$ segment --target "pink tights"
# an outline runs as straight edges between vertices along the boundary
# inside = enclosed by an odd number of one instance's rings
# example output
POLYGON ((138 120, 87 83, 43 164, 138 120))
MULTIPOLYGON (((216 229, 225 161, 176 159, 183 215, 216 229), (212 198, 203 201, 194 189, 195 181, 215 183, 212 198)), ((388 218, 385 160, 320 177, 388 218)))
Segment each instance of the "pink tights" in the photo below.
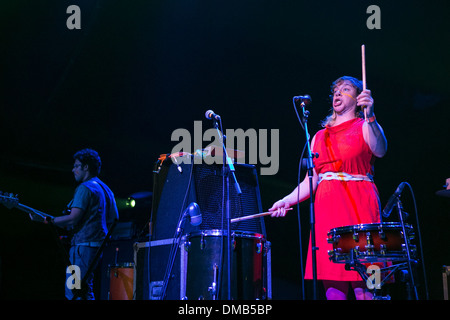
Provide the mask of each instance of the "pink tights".
POLYGON ((371 300, 373 296, 367 289, 363 281, 341 281, 323 280, 326 296, 327 300, 347 300, 348 291, 351 286, 354 291, 356 300, 371 300))

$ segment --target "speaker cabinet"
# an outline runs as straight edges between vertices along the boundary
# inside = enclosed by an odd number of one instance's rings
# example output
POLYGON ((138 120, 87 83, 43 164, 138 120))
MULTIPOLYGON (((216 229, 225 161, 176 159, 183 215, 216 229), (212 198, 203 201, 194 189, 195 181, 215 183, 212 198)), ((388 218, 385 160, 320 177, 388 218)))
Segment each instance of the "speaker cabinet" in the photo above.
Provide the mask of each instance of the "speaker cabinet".
MULTIPOLYGON (((161 300, 162 291, 171 251, 174 247, 174 239, 166 239, 147 242, 137 242, 134 246, 135 273, 134 292, 134 298, 137 300, 161 300)), ((180 256, 184 253, 178 249, 174 261, 166 291, 165 299, 170 300, 181 300, 181 290, 180 285, 182 276, 180 271, 185 268, 180 264, 180 256)))
MULTIPOLYGON (((152 232, 151 239, 156 240, 174 238, 177 224, 183 212, 191 202, 195 202, 199 205, 202 216, 202 223, 195 228, 188 223, 184 223, 184 233, 196 232, 201 230, 226 229, 226 225, 223 221, 224 213, 226 206, 225 201, 229 189, 230 217, 235 218, 254 214, 262 212, 262 207, 256 170, 254 166, 243 164, 235 164, 235 174, 243 194, 239 197, 231 180, 228 189, 223 187, 224 178, 222 165, 210 164, 186 164, 182 163, 178 166, 182 169, 181 174, 177 166, 169 159, 155 166, 152 217, 152 232)), ((266 235, 263 217, 240 221, 231 225, 231 230, 257 233, 266 235)))

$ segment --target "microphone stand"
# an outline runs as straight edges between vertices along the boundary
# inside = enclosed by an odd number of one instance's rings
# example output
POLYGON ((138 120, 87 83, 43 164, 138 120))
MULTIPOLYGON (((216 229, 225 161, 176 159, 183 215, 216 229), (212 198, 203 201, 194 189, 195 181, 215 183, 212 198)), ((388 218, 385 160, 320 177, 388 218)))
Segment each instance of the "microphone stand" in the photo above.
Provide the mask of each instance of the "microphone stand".
POLYGON ((313 185, 313 167, 314 169, 313 158, 314 156, 318 157, 318 154, 314 155, 311 150, 310 141, 310 135, 309 135, 307 123, 309 115, 309 111, 305 109, 306 104, 302 100, 301 105, 303 111, 304 123, 304 128, 306 136, 306 140, 307 154, 306 158, 307 162, 307 169, 309 178, 310 198, 310 217, 311 239, 312 267, 313 277, 313 299, 316 300, 317 298, 317 264, 316 251, 318 248, 316 247, 315 228, 314 198, 313 185))
POLYGON ((230 175, 233 180, 234 185, 238 196, 240 197, 242 193, 241 189, 235 175, 235 168, 232 162, 227 153, 224 138, 222 124, 220 116, 218 120, 214 119, 213 125, 217 132, 221 142, 223 150, 223 176, 225 180, 226 184, 225 191, 226 189, 226 195, 225 208, 222 208, 222 220, 223 222, 224 210, 225 209, 226 216, 227 240, 227 299, 231 300, 231 226, 230 207, 230 175), (218 121, 220 123, 220 129, 218 121))

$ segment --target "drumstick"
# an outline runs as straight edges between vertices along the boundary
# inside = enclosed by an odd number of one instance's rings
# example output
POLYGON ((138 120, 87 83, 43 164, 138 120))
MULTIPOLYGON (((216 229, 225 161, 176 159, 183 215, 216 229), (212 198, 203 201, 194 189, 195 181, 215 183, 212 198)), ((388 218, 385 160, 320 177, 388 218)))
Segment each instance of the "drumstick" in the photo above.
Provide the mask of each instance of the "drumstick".
MULTIPOLYGON (((230 220, 231 223, 239 222, 239 221, 251 219, 260 217, 272 214, 275 212, 269 211, 267 212, 266 212, 250 215, 242 217, 236 218, 230 220)), ((287 208, 286 211, 292 210, 292 208, 287 208)))
MULTIPOLYGON (((363 90, 366 90, 366 72, 365 53, 365 46, 364 43, 361 47, 362 63, 362 78, 363 90)), ((367 122, 367 113, 366 106, 363 106, 364 112, 364 117, 367 122)))

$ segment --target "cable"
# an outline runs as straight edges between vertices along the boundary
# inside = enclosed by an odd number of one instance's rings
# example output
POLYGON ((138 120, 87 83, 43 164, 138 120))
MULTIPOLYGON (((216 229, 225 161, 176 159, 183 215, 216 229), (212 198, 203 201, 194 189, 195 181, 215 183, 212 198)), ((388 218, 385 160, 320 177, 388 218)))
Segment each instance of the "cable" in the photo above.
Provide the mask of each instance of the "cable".
POLYGON ((413 190, 411 186, 408 182, 404 182, 409 188, 412 196, 415 212, 417 230, 419 242, 420 252, 424 281, 426 297, 426 300, 429 300, 428 286, 426 273, 425 266, 423 251, 422 240, 419 220, 417 207, 415 197, 413 190))
MULTIPOLYGON (((163 285, 161 292, 160 300, 164 300, 169 281, 170 281, 170 276, 179 246, 179 241, 182 237, 182 233, 178 234, 177 230, 175 230, 171 247, 169 255, 168 262, 165 273, 163 285)), ((190 188, 193 174, 194 161, 191 158, 191 167, 189 179, 188 184, 181 208, 181 209, 178 221, 179 223, 181 218, 183 220, 183 214, 190 188)))
POLYGON ((293 98, 293 106, 299 122, 303 130, 305 130, 305 128, 303 124, 303 122, 300 117, 297 110, 295 103, 295 98, 293 98))

